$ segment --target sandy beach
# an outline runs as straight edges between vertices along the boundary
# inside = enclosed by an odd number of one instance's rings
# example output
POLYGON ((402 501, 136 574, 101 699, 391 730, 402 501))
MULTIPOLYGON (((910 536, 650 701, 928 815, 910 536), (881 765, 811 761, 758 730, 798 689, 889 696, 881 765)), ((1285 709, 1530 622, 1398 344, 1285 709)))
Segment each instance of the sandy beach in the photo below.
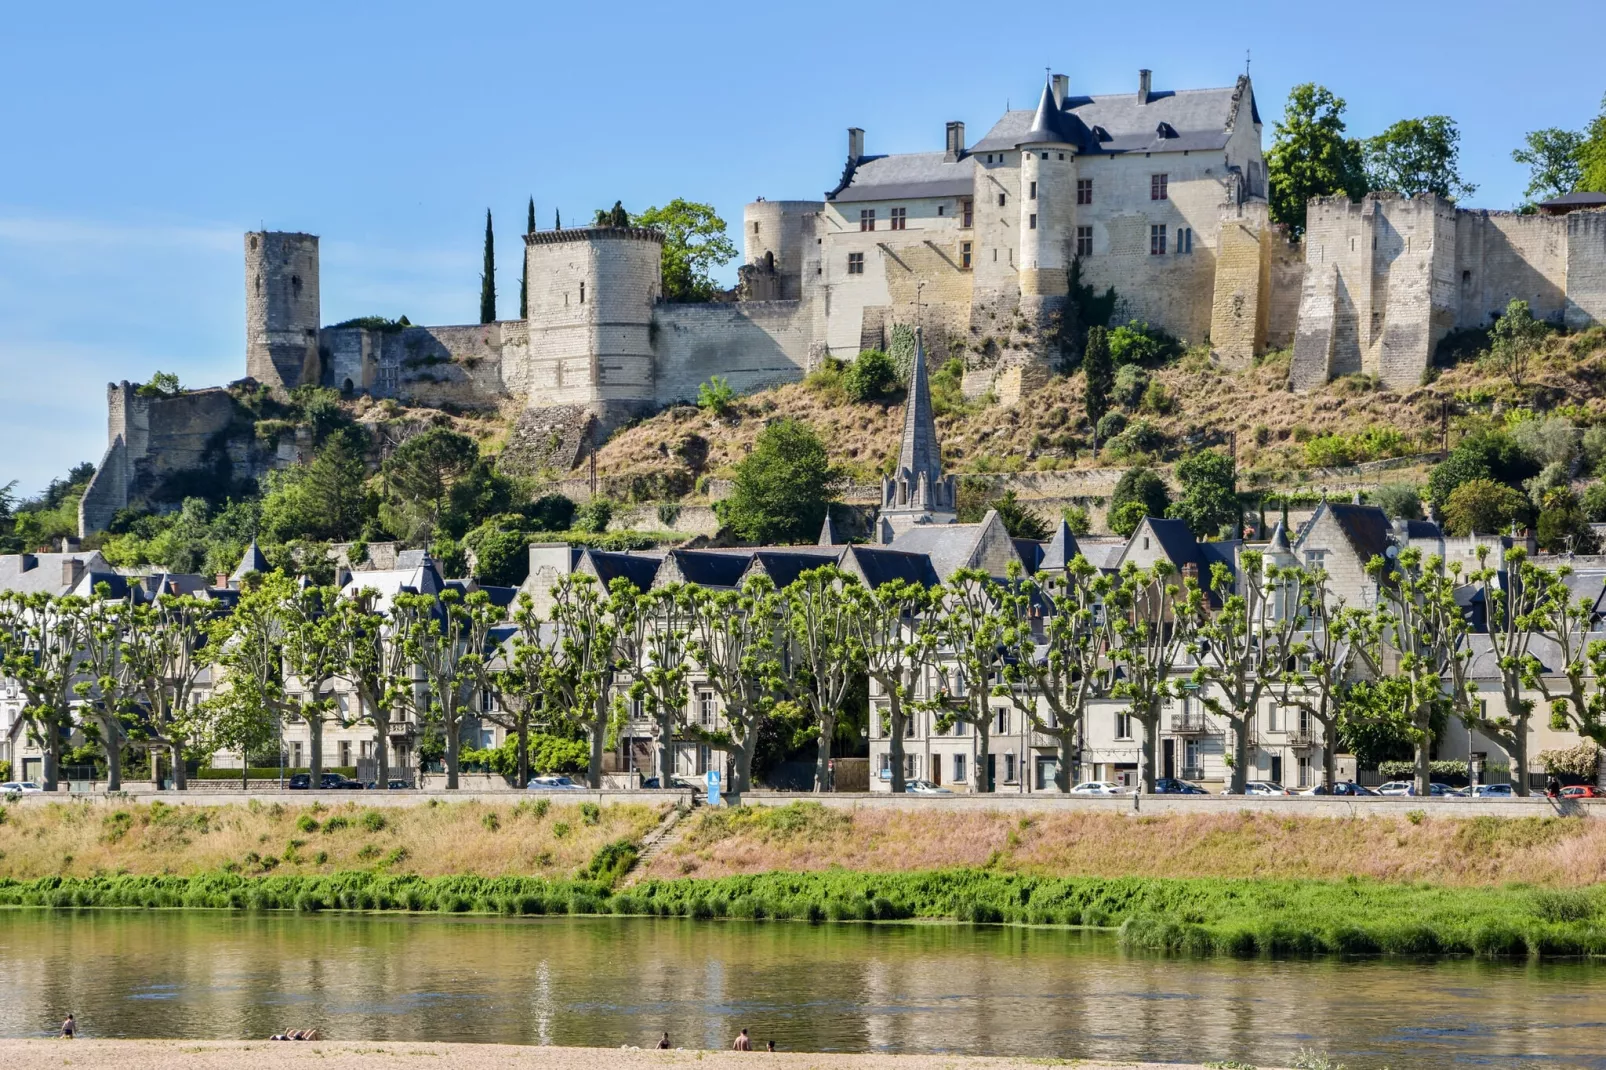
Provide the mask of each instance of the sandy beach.
POLYGON ((453 1070, 644 1070, 668 1067, 696 1067, 709 1070, 730 1066, 752 1066, 756 1060, 777 1070, 1019 1070, 1030 1067, 1074 1066, 1082 1070, 1199 1070, 1180 1064, 929 1055, 734 1052, 728 1051, 614 1049, 395 1042, 219 1042, 164 1040, 77 1040, 0 1040, 0 1065, 20 1067, 67 1066, 100 1070, 237 1070, 246 1063, 254 1070, 394 1070, 398 1067, 449 1067, 453 1070))

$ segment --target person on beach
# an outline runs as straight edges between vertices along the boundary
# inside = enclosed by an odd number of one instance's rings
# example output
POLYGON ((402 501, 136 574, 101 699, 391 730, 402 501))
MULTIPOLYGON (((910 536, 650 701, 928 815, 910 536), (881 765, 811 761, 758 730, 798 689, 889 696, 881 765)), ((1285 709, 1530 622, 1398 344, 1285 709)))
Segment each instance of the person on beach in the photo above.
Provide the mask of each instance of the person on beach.
POLYGON ((767 1041, 766 1051, 772 1053, 776 1052, 776 1046, 775 1041, 772 1039, 767 1041))
POLYGON ((659 1050, 668 1050, 671 1046, 669 1036, 666 1030, 662 1035, 661 1039, 655 1047, 659 1050))
POLYGON ((69 1013, 61 1027, 61 1038, 66 1039, 74 1039, 76 1034, 76 1026, 74 1014, 69 1013))
POLYGON ((743 1028, 733 1044, 732 1050, 741 1051, 751 1051, 752 1047, 747 1028, 743 1028))

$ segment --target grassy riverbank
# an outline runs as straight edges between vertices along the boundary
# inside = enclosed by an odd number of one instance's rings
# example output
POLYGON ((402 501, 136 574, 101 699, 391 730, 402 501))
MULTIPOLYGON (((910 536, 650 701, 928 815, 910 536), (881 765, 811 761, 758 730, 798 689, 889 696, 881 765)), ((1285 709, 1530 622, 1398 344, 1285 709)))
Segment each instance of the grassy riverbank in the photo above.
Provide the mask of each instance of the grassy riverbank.
POLYGON ((1474 954, 1488 958, 1606 955, 1606 892, 1601 889, 1453 888, 1356 880, 1338 881, 1040 877, 964 869, 907 873, 776 873, 715 879, 649 880, 620 892, 607 879, 554 881, 536 878, 426 877, 360 871, 325 875, 249 877, 226 873, 194 876, 0 879, 0 905, 57 908, 125 907, 319 911, 344 909, 517 915, 598 914, 792 920, 811 922, 937 920, 982 924, 1044 924, 1119 927, 1123 942, 1136 949, 1235 956, 1326 954, 1474 954))

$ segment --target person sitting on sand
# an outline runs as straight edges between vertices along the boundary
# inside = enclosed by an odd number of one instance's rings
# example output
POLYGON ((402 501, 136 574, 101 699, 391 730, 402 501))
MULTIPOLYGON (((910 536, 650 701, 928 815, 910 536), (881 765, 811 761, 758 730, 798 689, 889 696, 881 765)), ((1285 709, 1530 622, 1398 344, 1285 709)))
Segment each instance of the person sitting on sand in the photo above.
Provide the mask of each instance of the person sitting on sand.
POLYGON ((767 1041, 766 1051, 772 1053, 776 1052, 776 1046, 775 1041, 772 1039, 767 1041))
POLYGON ((751 1051, 752 1049, 748 1028, 743 1028, 738 1036, 734 1041, 732 1050, 741 1051, 751 1051))
POLYGON ((74 1015, 70 1012, 61 1026, 61 1038, 68 1039, 74 1039, 76 1034, 76 1025, 74 1015))
POLYGON ((659 1050, 668 1050, 671 1046, 669 1036, 666 1030, 662 1035, 661 1039, 655 1047, 659 1050))

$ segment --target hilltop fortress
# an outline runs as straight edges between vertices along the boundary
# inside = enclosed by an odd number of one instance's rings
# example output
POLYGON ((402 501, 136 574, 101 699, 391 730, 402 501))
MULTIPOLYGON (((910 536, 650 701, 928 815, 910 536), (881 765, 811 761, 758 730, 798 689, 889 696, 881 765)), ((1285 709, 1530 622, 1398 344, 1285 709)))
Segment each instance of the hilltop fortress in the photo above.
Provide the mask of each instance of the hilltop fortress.
MULTIPOLYGON (((1159 90, 1144 69, 1132 94, 1072 95, 1066 75, 1048 78, 1035 108, 1007 111, 972 145, 961 122, 946 122, 940 152, 868 155, 864 130, 850 128, 842 176, 821 200, 756 200, 742 215, 743 257, 735 300, 683 305, 662 300, 660 233, 632 226, 540 230, 525 236, 526 319, 460 326, 324 327, 320 319, 318 237, 304 233, 254 232, 245 235, 246 375, 280 395, 308 382, 418 405, 519 410, 501 465, 513 471, 571 468, 589 445, 640 414, 694 397, 715 374, 743 393, 799 379, 821 359, 886 345, 894 324, 921 325, 931 360, 963 359, 965 391, 1013 402, 1051 374, 1062 323, 1082 313, 1077 295, 1114 295, 1112 322, 1141 319, 1190 343, 1208 342, 1222 363, 1240 367, 1268 348, 1293 346, 1292 387, 1303 390, 1356 371, 1376 375, 1391 388, 1416 386, 1441 339, 1454 328, 1485 325, 1514 297, 1529 301, 1536 315, 1575 329, 1606 320, 1606 210, 1534 215, 1462 210, 1440 199, 1383 195, 1313 202, 1303 244, 1268 221, 1262 121, 1248 76, 1220 89, 1159 90)), ((198 474, 240 478, 294 459, 293 443, 269 457, 234 434, 235 404, 222 388, 148 397, 125 381, 109 386, 108 448, 79 508, 82 532, 101 530, 128 505, 163 500, 163 490, 198 474)))

